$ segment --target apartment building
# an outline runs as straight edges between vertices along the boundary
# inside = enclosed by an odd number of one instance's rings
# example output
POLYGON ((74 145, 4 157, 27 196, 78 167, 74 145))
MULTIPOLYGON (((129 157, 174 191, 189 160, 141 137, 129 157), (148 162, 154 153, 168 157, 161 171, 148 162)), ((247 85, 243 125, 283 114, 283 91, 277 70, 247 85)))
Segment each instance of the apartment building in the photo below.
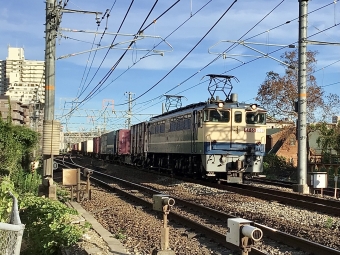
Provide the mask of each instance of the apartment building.
POLYGON ((43 118, 43 106, 45 102, 45 92, 44 85, 45 81, 44 70, 44 61, 26 60, 24 56, 24 49, 12 47, 8 46, 8 57, 4 60, 0 60, 0 95, 7 96, 9 97, 11 103, 17 104, 28 112, 29 118, 24 118, 21 124, 28 124, 27 121, 33 120, 40 123, 33 123, 29 124, 33 128, 35 125, 39 125, 43 118))
POLYGON ((30 110, 28 105, 23 105, 20 103, 15 101, 11 101, 8 96, 0 95, 0 118, 5 121, 8 121, 10 117, 12 123, 16 125, 29 125, 30 123, 30 110))

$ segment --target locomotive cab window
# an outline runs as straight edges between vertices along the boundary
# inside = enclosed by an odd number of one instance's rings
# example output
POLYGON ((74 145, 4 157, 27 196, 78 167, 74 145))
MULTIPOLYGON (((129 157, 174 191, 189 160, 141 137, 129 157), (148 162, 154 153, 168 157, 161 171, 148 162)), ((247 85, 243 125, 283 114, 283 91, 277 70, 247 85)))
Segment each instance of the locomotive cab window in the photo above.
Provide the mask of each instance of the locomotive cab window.
POLYGON ((250 112, 246 114, 246 123, 249 124, 266 124, 266 113, 252 112, 250 112))
POLYGON ((230 118, 230 112, 228 111, 213 109, 209 110, 205 110, 204 113, 204 121, 215 122, 229 122, 230 118))
POLYGON ((240 111, 236 111, 234 115, 234 119, 235 123, 241 123, 242 121, 242 112, 240 111))

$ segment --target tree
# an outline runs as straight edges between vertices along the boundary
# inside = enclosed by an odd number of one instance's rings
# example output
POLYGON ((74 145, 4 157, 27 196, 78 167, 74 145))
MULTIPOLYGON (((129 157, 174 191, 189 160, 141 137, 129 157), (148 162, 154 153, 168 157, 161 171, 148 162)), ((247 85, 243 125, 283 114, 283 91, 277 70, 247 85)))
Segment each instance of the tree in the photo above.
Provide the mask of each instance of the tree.
POLYGON ((318 145, 321 147, 323 153, 328 152, 332 150, 335 150, 338 155, 340 155, 340 122, 336 124, 330 127, 330 126, 324 123, 320 124, 320 128, 318 130, 320 131, 320 135, 317 140, 318 145))
POLYGON ((29 158, 30 154, 35 147, 38 141, 38 133, 26 127, 20 126, 15 126, 8 122, 4 122, 0 117, 0 170, 4 170, 10 173, 21 168, 28 169, 29 158))
MULTIPOLYGON (((297 50, 286 52, 281 56, 282 61, 286 63, 285 70, 285 74, 281 75, 273 71, 268 72, 265 80, 261 85, 258 91, 256 99, 258 101, 267 109, 271 116, 281 119, 290 119, 296 117, 295 108, 295 103, 298 99, 298 53, 297 50)), ((307 54, 307 108, 308 106, 307 117, 310 122, 315 119, 314 112, 320 107, 324 105, 323 97, 324 93, 322 88, 317 85, 316 79, 313 74, 315 69, 317 51, 308 51, 307 54)))
POLYGON ((340 99, 339 95, 331 93, 327 94, 324 99, 324 103, 318 110, 318 114, 320 117, 320 121, 323 122, 327 121, 328 120, 333 116, 334 116, 338 115, 340 107, 340 99))
MULTIPOLYGON (((268 72, 264 82, 260 85, 256 99, 258 101, 267 109, 269 114, 279 120, 292 120, 296 119, 297 115, 295 111, 295 104, 298 100, 298 50, 285 52, 281 57, 282 61, 287 64, 285 65, 285 71, 283 75, 281 75, 273 71, 268 72)), ((322 127, 321 123, 326 121, 340 109, 340 99, 338 95, 330 93, 331 94, 326 95, 322 87, 318 85, 314 74, 317 61, 316 57, 317 53, 316 51, 307 51, 307 66, 306 70, 307 76, 307 122, 312 123, 321 122, 316 125, 310 124, 307 129, 307 137, 312 132, 318 130, 322 127)), ((289 132, 282 132, 282 140, 287 139, 291 129, 290 127, 285 127, 284 129, 289 132)), ((309 141, 307 138, 307 152, 309 152, 309 141)), ((327 139, 322 141, 326 147, 327 139)))

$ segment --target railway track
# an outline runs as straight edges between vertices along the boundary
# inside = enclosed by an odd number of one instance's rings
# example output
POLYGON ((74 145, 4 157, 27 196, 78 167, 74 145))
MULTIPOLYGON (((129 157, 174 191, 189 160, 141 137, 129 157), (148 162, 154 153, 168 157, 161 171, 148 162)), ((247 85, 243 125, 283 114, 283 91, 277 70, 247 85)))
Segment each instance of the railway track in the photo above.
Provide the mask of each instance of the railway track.
MULTIPOLYGON (((296 184, 296 183, 288 181, 273 180, 262 178, 254 178, 250 181, 256 183, 261 183, 279 187, 282 187, 292 189, 294 184, 296 184)), ((323 191, 323 195, 325 195, 333 198, 334 196, 334 188, 324 188, 323 191)), ((335 197, 340 198, 340 193, 338 188, 337 196, 335 197)), ((321 192, 320 188, 316 190, 316 192, 321 192)))
MULTIPOLYGON (((231 215, 194 203, 186 201, 178 197, 170 196, 176 200, 176 209, 170 213, 170 218, 173 220, 184 225, 192 228, 199 232, 211 237, 218 243, 230 249, 235 249, 236 247, 225 242, 225 237, 226 229, 215 227, 218 226, 226 226, 226 219, 236 216, 231 215), (201 224, 202 220, 191 220, 198 214, 202 217, 205 224, 201 224), (189 218, 182 215, 190 215, 189 218)), ((153 194, 164 192, 156 190, 146 186, 137 184, 113 177, 113 176, 104 174, 99 171, 94 171, 93 175, 91 179, 110 190, 113 190, 122 194, 132 200, 146 207, 151 208, 152 206, 151 198, 153 194), (119 183, 119 186, 125 186, 121 188, 107 181, 119 183)), ((258 224, 255 225, 262 230, 266 239, 269 237, 277 242, 284 243, 309 253, 318 254, 340 254, 339 251, 289 234, 258 224)), ((258 249, 252 249, 251 254, 267 254, 258 249)), ((78 165, 71 165, 71 167, 83 168, 78 165)), ((69 165, 71 163, 65 163, 69 165)))
MULTIPOLYGON (((296 193, 277 190, 243 184, 217 183, 207 182, 203 180, 199 180, 177 176, 176 178, 183 181, 188 182, 194 183, 219 189, 233 192, 247 196, 250 196, 269 201, 275 201, 284 204, 298 207, 313 211, 321 212, 336 216, 340 216, 340 201, 332 200, 325 199, 312 196, 304 195, 296 193)), ((103 171, 106 170, 99 167, 95 167, 99 171, 103 171)))
POLYGON ((340 216, 340 202, 338 201, 319 198, 317 197, 288 192, 260 187, 258 187, 242 184, 233 184, 229 185, 215 184, 210 185, 219 189, 223 189, 236 192, 240 194, 247 195, 251 195, 258 198, 268 200, 276 201, 288 205, 300 207, 309 210, 321 212, 337 216, 340 216))

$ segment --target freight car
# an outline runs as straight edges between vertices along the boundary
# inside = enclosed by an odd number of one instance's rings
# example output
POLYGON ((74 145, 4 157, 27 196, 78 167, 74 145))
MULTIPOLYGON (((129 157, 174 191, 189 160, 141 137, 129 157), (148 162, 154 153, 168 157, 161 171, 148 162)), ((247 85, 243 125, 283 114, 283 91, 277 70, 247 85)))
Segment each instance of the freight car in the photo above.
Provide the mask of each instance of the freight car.
MULTIPOLYGON (((247 104, 238 102, 237 94, 231 93, 232 85, 228 94, 223 91, 226 97, 223 101, 213 95, 220 88, 216 85, 212 93, 209 89, 211 97, 205 102, 194 103, 151 118, 149 121, 132 125, 130 130, 124 129, 111 132, 101 136, 101 155, 106 159, 167 171, 198 177, 220 179, 224 179, 232 183, 241 183, 244 177, 262 172, 263 158, 265 151, 266 127, 266 110, 255 104, 247 104)), ((223 87, 235 77, 226 75, 209 75, 212 80, 217 79, 224 80, 223 87)))

